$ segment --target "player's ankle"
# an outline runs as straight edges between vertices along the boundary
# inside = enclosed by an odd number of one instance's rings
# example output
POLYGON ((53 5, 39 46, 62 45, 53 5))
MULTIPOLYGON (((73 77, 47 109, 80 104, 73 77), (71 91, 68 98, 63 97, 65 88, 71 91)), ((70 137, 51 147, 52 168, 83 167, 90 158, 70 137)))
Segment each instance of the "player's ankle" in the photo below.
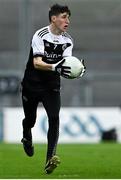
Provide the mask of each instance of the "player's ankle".
POLYGON ((24 129, 26 128, 23 128, 23 138, 26 138, 28 141, 32 141, 32 137, 31 128, 27 129, 29 128, 24 129))

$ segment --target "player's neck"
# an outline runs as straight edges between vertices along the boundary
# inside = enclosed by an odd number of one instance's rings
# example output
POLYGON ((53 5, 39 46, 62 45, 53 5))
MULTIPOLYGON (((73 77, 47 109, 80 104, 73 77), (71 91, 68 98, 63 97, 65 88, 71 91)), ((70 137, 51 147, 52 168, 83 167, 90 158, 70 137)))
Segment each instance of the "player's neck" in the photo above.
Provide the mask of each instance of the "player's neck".
POLYGON ((52 34, 57 35, 61 35, 62 33, 63 32, 58 29, 52 24, 50 24, 49 27, 52 34))

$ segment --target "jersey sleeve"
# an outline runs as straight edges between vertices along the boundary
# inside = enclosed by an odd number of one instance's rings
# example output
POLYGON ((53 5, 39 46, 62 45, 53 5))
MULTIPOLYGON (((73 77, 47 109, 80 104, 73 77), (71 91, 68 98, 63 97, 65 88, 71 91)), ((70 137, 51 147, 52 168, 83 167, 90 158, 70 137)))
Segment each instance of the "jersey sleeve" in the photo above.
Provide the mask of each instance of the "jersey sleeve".
POLYGON ((32 42, 33 56, 35 57, 40 56, 44 56, 44 44, 43 39, 37 34, 39 33, 35 33, 33 37, 32 42))
POLYGON ((65 57, 72 56, 73 44, 72 42, 71 45, 68 47, 67 47, 63 53, 63 57, 65 57))

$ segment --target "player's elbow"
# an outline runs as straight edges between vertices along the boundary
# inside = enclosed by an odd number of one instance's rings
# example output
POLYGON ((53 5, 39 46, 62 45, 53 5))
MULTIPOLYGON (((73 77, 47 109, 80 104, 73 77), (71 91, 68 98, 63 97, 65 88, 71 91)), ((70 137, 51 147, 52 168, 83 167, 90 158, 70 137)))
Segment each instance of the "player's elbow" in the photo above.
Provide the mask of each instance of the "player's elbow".
POLYGON ((40 63, 37 58, 34 58, 33 60, 33 64, 35 69, 39 69, 40 63))
POLYGON ((38 64, 34 59, 33 64, 35 69, 38 69, 38 64))

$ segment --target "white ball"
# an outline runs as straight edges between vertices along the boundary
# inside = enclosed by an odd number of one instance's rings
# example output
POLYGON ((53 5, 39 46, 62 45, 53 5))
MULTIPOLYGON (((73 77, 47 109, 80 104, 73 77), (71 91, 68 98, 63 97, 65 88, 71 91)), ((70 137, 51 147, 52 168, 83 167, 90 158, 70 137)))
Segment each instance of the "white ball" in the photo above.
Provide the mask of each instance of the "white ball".
POLYGON ((73 56, 69 56, 71 57, 67 57, 63 58, 65 59, 65 63, 64 61, 63 66, 68 66, 72 69, 71 70, 70 69, 71 73, 69 77, 67 78, 72 79, 73 79, 78 77, 82 71, 84 67, 81 61, 77 58, 73 56))

